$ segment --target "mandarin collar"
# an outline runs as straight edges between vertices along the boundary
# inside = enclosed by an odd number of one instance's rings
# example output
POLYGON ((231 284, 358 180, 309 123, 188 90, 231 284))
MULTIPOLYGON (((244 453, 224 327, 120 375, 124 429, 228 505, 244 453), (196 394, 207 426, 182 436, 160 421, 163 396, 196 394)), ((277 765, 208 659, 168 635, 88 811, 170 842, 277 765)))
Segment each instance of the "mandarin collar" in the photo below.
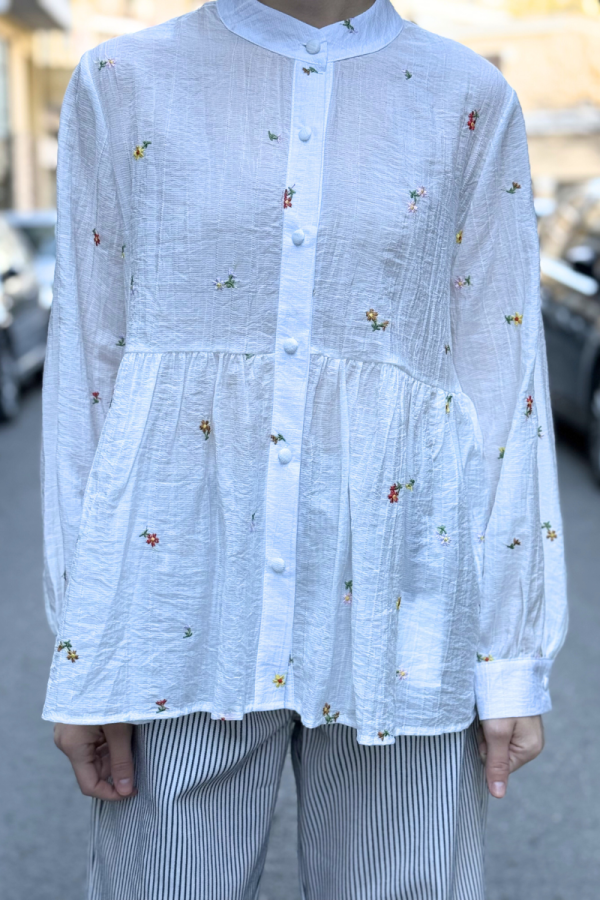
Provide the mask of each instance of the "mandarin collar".
POLYGON ((338 22, 319 29, 255 0, 217 0, 217 11, 224 25, 233 33, 263 48, 293 59, 311 63, 321 69, 330 62, 375 52, 389 44, 402 30, 403 20, 388 0, 376 0, 371 7, 361 14, 349 20, 338 22))

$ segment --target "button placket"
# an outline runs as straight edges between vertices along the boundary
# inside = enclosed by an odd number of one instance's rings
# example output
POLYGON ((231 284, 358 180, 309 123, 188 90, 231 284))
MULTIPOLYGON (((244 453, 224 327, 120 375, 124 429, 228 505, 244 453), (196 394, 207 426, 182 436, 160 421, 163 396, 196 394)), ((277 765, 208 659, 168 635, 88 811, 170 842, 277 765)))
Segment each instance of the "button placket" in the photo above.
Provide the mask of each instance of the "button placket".
MULTIPOLYGON (((298 134, 305 127, 310 129, 311 140, 290 140, 285 184, 295 185, 292 204, 283 210, 283 221, 272 418, 272 434, 285 436, 285 442, 274 446, 269 454, 266 490, 265 545, 266 555, 263 580, 263 602, 257 657, 255 700, 257 704, 271 702, 273 694, 273 672, 285 671, 291 654, 296 572, 296 545, 302 437, 310 357, 310 336, 316 243, 320 206, 323 149, 322 145, 332 80, 330 71, 304 74, 305 62, 298 60, 295 65, 294 76, 295 82, 290 134, 298 134)), ((286 687, 286 703, 293 703, 292 687, 290 683, 286 687)), ((316 67, 316 59, 324 57, 323 45, 310 61, 316 67)))

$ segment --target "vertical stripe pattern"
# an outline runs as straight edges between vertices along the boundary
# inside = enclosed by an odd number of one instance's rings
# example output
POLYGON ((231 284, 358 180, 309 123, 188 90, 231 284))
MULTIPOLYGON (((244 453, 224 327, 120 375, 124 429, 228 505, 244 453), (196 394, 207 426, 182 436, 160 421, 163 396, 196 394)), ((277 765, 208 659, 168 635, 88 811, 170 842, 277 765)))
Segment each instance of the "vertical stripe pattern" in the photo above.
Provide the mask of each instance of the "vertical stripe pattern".
POLYGON ((213 720, 205 712, 137 726, 134 739, 137 797, 118 803, 93 801, 89 900, 256 900, 266 855, 269 831, 286 753, 290 742, 298 795, 300 873, 305 900, 483 900, 483 843, 487 798, 483 769, 477 751, 475 724, 464 732, 434 736, 400 736, 394 744, 378 747, 359 745, 355 730, 340 724, 307 729, 290 710, 251 713, 236 721, 213 720))

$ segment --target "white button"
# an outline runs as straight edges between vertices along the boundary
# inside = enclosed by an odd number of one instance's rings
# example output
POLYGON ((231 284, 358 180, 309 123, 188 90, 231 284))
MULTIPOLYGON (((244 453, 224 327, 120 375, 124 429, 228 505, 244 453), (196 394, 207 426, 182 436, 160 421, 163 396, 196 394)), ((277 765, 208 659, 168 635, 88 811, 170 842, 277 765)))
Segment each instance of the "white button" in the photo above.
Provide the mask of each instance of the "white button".
POLYGON ((303 126, 299 131, 298 136, 301 141, 306 142, 311 138, 312 132, 311 128, 307 126, 303 126))
POLYGON ((308 41, 305 46, 308 53, 312 55, 320 53, 321 48, 321 44, 318 40, 314 39, 308 41))
POLYGON ((283 559, 279 558, 273 558, 270 562, 270 566, 273 571, 277 573, 282 573, 285 568, 285 563, 283 559))
POLYGON ((299 345, 297 341, 292 337, 291 337, 284 340, 283 345, 285 352, 291 355, 297 351, 299 345))
POLYGON ((299 230, 294 231, 292 235, 292 239, 293 243, 297 246, 301 245, 305 239, 305 232, 301 229, 297 229, 299 230))
POLYGON ((278 458, 280 463, 285 465, 290 462, 292 457, 292 451, 288 448, 284 447, 279 450, 278 454, 278 458))

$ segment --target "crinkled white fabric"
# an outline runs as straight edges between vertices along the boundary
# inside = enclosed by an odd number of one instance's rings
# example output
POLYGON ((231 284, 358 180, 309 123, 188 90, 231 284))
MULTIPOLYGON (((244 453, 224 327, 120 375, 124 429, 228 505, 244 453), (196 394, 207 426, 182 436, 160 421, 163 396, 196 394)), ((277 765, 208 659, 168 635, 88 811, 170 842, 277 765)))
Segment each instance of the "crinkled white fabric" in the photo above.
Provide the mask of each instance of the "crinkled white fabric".
POLYGON ((538 245, 523 121, 517 98, 496 69, 466 49, 400 19, 387 0, 378 0, 363 16, 318 31, 252 0, 220 0, 164 25, 112 41, 83 56, 65 97, 60 133, 57 276, 44 387, 44 493, 47 609, 58 641, 43 716, 76 724, 131 721, 203 710, 232 719, 256 709, 295 708, 309 728, 329 720, 355 726, 360 743, 389 743, 395 734, 431 734, 465 729, 477 708, 483 717, 535 714, 550 708, 547 671, 564 638, 566 618, 563 546, 539 294, 538 245))

